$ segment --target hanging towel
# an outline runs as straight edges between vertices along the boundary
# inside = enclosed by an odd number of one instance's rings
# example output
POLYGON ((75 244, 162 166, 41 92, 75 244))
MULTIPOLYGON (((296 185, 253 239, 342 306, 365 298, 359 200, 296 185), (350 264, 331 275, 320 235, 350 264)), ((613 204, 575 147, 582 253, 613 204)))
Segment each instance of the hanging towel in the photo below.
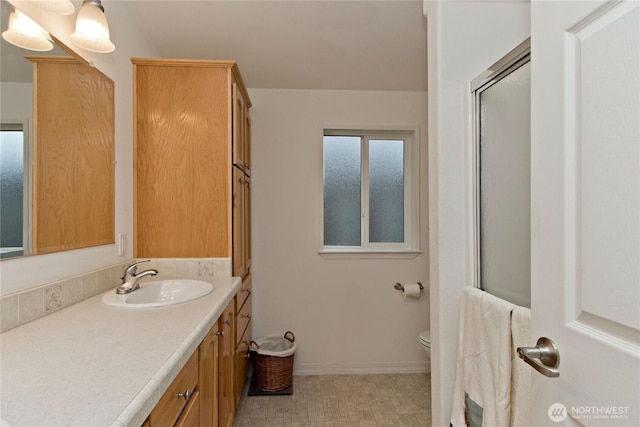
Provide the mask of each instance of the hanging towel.
POLYGON ((523 307, 515 307, 512 313, 512 375, 511 398, 511 427, 527 427, 530 425, 531 409, 531 377, 532 369, 518 357, 516 349, 519 347, 531 346, 531 335, 530 331, 531 317, 531 310, 523 307))
POLYGON ((456 373, 451 421, 452 427, 463 427, 467 425, 473 427, 510 427, 511 361, 511 312, 517 306, 473 287, 464 287, 461 300, 456 373))

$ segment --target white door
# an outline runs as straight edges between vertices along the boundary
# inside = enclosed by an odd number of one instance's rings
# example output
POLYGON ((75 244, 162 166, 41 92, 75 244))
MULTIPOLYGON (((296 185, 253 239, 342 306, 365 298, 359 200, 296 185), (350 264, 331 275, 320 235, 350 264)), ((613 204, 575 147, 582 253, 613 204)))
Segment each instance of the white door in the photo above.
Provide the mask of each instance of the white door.
POLYGON ((533 425, 640 426, 640 420, 640 20, 640 2, 636 0, 614 2, 548 1, 532 0, 532 92, 532 340, 545 336, 555 341, 560 353, 559 378, 549 378, 533 372, 532 408, 533 425))

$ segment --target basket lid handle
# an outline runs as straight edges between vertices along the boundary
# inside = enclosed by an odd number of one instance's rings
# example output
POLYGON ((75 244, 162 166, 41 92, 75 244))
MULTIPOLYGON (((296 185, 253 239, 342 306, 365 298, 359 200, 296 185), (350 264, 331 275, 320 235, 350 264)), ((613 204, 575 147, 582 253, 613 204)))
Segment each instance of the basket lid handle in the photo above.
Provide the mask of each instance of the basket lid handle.
POLYGON ((294 332, 288 331, 284 334, 284 338, 293 343, 295 342, 295 337, 293 333, 294 332), (288 335, 292 336, 289 339, 288 335))

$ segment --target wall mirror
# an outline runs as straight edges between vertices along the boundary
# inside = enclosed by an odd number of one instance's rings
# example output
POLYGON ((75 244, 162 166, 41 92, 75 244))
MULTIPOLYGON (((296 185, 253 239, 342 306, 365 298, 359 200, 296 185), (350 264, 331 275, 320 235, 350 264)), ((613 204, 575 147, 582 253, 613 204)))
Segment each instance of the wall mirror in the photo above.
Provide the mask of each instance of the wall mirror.
MULTIPOLYGON (((48 52, 28 51, 12 45, 1 39, 0 83, 0 178, 1 182, 0 205, 0 258, 42 254, 113 243, 115 239, 114 216, 115 181, 114 84, 112 80, 80 59, 66 52, 73 52, 55 40, 56 47, 48 52)), ((13 6, 6 1, 1 0, 2 32, 6 29, 13 6)))

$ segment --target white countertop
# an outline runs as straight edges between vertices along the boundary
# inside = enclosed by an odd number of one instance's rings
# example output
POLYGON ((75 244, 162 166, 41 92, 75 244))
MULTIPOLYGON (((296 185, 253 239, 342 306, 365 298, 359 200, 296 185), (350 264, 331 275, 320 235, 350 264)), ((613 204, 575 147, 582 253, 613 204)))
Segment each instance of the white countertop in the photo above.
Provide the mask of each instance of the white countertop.
POLYGON ((214 286, 213 293, 194 301, 160 308, 130 309, 107 306, 101 302, 102 294, 6 332, 0 335, 0 417, 14 426, 72 426, 95 427, 100 426, 139 427, 241 286, 240 278, 228 278, 207 278, 214 286))

